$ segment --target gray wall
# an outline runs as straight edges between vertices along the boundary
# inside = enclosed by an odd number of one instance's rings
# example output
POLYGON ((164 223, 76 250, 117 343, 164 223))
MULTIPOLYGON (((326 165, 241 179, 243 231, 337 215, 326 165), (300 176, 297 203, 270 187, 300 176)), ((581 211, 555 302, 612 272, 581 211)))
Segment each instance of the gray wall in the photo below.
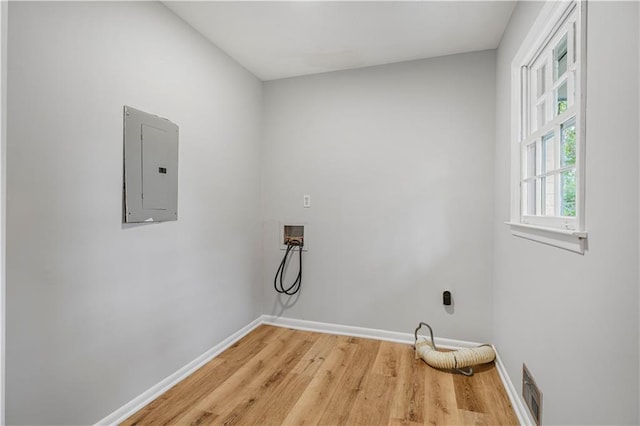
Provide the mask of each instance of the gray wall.
POLYGON ((522 362, 527 364, 543 392, 543 423, 551 424, 638 424, 638 282, 638 139, 638 3, 589 2, 588 15, 588 43, 586 171, 586 224, 589 235, 588 250, 583 256, 512 236, 504 223, 509 217, 509 154, 510 72, 511 60, 543 4, 524 2, 518 4, 498 51, 497 70, 495 183, 494 338, 514 383, 519 389, 522 362))
POLYGON ((259 282, 260 248, 260 175, 261 83, 195 32, 160 3, 98 2, 41 3, 11 2, 9 36, 7 270, 7 423, 89 424, 99 420, 257 317, 261 312, 252 283, 259 282), (124 104, 169 118, 180 126, 179 221, 141 226, 121 226, 122 182, 122 108, 124 104))
MULTIPOLYGON (((267 82, 265 86, 263 201, 264 236, 263 247, 263 288, 266 313, 304 319, 409 332, 422 320, 433 325, 437 334, 451 338, 483 341, 491 339, 492 200, 495 75, 495 50, 454 56, 267 82), (301 295, 290 299, 278 297, 273 289, 273 278, 283 253, 277 248, 280 222, 305 222, 309 250, 304 259, 304 280, 301 295), (451 290, 456 304, 450 312, 443 309, 441 293, 445 288, 451 290), (303 194, 311 194, 312 208, 303 209, 303 194)), ((291 264, 288 280, 292 280, 298 264, 291 264)))
MULTIPOLYGON (((0 3, 0 374, 5 378, 5 349, 6 345, 5 336, 5 311, 6 255, 6 147, 7 125, 7 68, 8 2, 0 3)), ((0 423, 4 423, 5 419, 5 380, 0 380, 0 423)))
POLYGON ((517 387, 522 361, 527 363, 544 392, 544 423, 638 423, 639 332, 639 176, 638 172, 639 4, 590 3, 587 166, 587 225, 590 249, 582 256, 511 236, 503 222, 509 218, 509 89, 511 60, 542 4, 524 1, 518 5, 498 52, 469 54, 269 82, 262 97, 261 83, 158 3, 11 3, 9 13, 7 220, 7 423, 87 424, 95 422, 138 395, 262 313, 407 332, 423 319, 431 323, 442 337, 495 342, 517 387), (122 142, 122 108, 124 104, 167 117, 180 125, 179 221, 141 226, 121 226, 122 142), (291 300, 276 298, 271 282, 282 253, 278 248, 278 225, 287 222, 306 222, 308 246, 302 294, 291 300), (441 291, 452 289, 456 305, 448 311, 441 306, 441 291), (302 194, 312 195, 312 208, 302 209, 302 194))

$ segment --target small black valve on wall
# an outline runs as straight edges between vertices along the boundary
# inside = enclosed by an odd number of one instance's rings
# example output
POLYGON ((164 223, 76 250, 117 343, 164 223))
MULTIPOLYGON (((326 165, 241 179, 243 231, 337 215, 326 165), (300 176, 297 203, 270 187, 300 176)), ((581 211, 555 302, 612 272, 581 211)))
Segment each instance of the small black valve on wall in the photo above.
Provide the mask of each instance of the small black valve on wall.
POLYGON ((447 290, 443 292, 443 303, 446 307, 447 306, 451 305, 451 292, 447 290))

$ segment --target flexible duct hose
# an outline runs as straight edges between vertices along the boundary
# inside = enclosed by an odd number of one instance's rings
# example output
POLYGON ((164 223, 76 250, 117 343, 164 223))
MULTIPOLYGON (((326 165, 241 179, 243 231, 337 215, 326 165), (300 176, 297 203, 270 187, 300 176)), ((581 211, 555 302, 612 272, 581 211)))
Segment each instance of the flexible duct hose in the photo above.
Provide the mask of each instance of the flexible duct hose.
POLYGON ((435 368, 444 369, 454 369, 463 374, 469 376, 473 375, 473 369, 469 366, 491 362, 495 359, 495 351, 491 345, 486 344, 473 348, 467 348, 455 351, 443 352, 438 351, 433 336, 433 332, 431 328, 428 324, 421 322, 414 332, 415 340, 414 347, 416 351, 416 357, 420 357, 429 365, 435 368), (418 331, 424 325, 429 329, 430 333, 431 341, 424 337, 418 335, 418 331), (467 368, 467 370, 462 369, 467 368))

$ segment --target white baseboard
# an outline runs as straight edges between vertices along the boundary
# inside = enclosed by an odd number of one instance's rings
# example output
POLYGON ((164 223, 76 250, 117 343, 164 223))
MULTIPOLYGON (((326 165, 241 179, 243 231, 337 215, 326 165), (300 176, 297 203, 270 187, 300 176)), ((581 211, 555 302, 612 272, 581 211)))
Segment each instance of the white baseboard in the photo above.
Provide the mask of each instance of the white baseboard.
MULTIPOLYGON (((125 420, 228 348, 258 326, 264 324, 308 331, 373 339, 408 344, 414 344, 414 334, 406 333, 312 321, 266 315, 262 315, 240 330, 213 347, 200 356, 98 422, 95 425, 116 425, 125 420)), ((496 349, 496 358, 495 363, 500 377, 516 414, 521 425, 535 425, 508 375, 496 349)), ((474 347, 480 343, 441 338, 435 337, 436 345, 448 349, 458 349, 474 347)))
MULTIPOLYGON (((262 315, 262 323, 273 325, 286 327, 294 329, 332 334, 366 338, 401 343, 414 344, 414 335, 411 333, 406 333, 337 324, 312 321, 273 316, 271 315, 262 315)), ((447 349, 457 349, 474 347, 480 345, 478 343, 434 337, 437 346, 447 349)), ((423 335, 423 331, 419 334, 423 335)))
MULTIPOLYGON (((365 338, 410 344, 414 344, 414 335, 410 333, 395 332, 383 330, 303 320, 267 315, 261 317, 263 323, 273 325, 286 327, 301 330, 365 338)), ((496 354, 496 367, 512 406, 521 425, 535 425, 535 424, 512 382, 500 357, 496 348, 492 346, 496 354)), ((437 346, 447 349, 458 349, 476 347, 480 343, 434 337, 437 346)))
POLYGON ((122 422, 158 397, 224 351, 258 326, 262 324, 261 318, 258 318, 249 324, 225 339, 192 361, 147 390, 126 404, 96 423, 96 425, 116 425, 122 422))
POLYGON ((513 383, 499 355, 498 351, 494 348, 496 355, 495 364, 509 399, 519 421, 520 425, 534 425, 536 424, 529 412, 513 383))

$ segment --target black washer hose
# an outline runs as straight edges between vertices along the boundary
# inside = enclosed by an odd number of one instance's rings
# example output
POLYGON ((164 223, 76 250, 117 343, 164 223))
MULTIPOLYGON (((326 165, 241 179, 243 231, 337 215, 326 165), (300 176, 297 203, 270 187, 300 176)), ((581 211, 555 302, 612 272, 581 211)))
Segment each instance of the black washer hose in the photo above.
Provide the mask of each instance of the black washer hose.
POLYGON ((296 240, 287 241, 287 248, 284 256, 279 266, 274 279, 274 287, 277 292, 281 294, 293 295, 299 292, 302 280, 302 259, 303 243, 296 240), (285 288, 283 281, 283 276, 285 267, 289 254, 293 252, 294 247, 298 247, 299 255, 299 271, 295 281, 289 288, 285 288), (278 281, 278 275, 280 276, 278 281))

